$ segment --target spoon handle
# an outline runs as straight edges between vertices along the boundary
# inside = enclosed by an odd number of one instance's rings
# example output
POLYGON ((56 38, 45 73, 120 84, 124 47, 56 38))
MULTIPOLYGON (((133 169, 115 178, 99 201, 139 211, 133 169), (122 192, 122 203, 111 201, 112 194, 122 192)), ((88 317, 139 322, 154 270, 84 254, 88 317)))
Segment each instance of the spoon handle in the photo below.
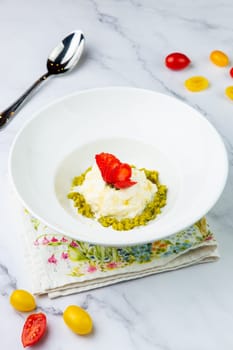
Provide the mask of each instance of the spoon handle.
POLYGON ((8 122, 10 118, 14 116, 17 111, 26 99, 34 90, 36 88, 51 75, 48 71, 47 73, 43 75, 36 81, 34 83, 31 87, 26 90, 24 94, 17 99, 14 103, 1 113, 0 114, 0 128, 1 128, 8 122))

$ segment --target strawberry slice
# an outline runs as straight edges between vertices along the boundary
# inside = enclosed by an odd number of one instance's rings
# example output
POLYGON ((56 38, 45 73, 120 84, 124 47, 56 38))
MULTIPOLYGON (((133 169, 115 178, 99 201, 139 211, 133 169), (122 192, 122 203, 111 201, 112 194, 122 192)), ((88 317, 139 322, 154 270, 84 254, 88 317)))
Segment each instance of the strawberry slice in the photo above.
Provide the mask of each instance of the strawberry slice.
POLYGON ((103 174, 103 178, 107 183, 111 184, 115 181, 114 174, 116 170, 120 165, 121 164, 119 160, 117 159, 112 159, 108 164, 105 169, 103 174))
POLYGON ((103 179, 106 183, 114 185, 115 188, 120 189, 127 188, 137 183, 135 182, 130 180, 130 178, 132 174, 132 171, 131 166, 125 163, 121 163, 120 160, 113 155, 109 153, 105 153, 103 152, 95 156, 96 162, 100 170, 103 179))
POLYGON ((100 170, 102 176, 105 181, 106 181, 104 177, 104 173, 108 165, 112 160, 119 161, 114 155, 107 153, 101 152, 103 153, 98 154, 95 156, 96 162, 100 170))
POLYGON ((129 180, 123 180, 125 181, 120 181, 116 182, 113 184, 115 188, 120 189, 124 189, 132 186, 137 183, 137 182, 129 180))
POLYGON ((131 176, 132 172, 132 170, 130 166, 129 165, 125 163, 121 163, 115 170, 114 175, 114 183, 117 182, 126 181, 124 180, 129 180, 131 176))
POLYGON ((104 170, 104 157, 105 157, 104 153, 100 153, 100 154, 95 155, 95 159, 100 171, 101 171, 101 173, 102 175, 102 171, 104 170))

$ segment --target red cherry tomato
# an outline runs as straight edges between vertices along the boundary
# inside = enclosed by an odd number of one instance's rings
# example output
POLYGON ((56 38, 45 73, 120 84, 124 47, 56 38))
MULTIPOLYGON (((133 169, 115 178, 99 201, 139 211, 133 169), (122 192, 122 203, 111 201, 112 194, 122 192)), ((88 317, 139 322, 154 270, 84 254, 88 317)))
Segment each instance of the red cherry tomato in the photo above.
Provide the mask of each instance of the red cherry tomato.
POLYGON ((210 58, 211 62, 220 67, 226 67, 229 63, 229 59, 227 55, 223 52, 219 50, 215 50, 210 53, 210 58))
POLYGON ((229 72, 230 75, 233 79, 233 67, 232 67, 229 72))
POLYGON ((45 314, 41 313, 36 313, 38 314, 33 314, 29 315, 25 322, 22 333, 21 339, 24 347, 31 346, 37 343, 43 336, 45 334, 46 328, 47 323, 45 314))
POLYGON ((185 68, 189 65, 191 61, 186 55, 182 53, 175 52, 170 54, 165 58, 165 64, 169 69, 174 70, 181 70, 185 68))

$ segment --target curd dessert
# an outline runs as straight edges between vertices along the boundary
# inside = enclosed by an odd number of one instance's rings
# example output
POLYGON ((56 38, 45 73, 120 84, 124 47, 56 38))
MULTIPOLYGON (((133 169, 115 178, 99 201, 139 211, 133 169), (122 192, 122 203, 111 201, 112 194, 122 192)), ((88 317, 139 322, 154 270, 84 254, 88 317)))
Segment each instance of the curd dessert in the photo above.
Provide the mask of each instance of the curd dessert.
POLYGON ((146 225, 148 221, 152 220, 161 212, 161 208, 165 206, 167 189, 165 185, 160 185, 158 172, 144 169, 138 169, 125 163, 121 163, 118 158, 108 153, 101 153, 95 156, 96 162, 82 174, 74 178, 72 184, 71 191, 68 195, 69 199, 73 200, 75 208, 77 206, 78 213, 96 220, 105 227, 112 226, 113 229, 120 230, 129 230, 137 226, 146 225))

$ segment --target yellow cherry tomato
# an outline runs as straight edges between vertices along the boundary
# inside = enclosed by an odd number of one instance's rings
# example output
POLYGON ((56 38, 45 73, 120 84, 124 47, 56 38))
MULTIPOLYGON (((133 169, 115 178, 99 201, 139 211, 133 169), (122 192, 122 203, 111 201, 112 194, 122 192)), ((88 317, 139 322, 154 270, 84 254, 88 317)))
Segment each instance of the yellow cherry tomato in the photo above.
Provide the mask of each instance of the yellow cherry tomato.
POLYGON ((84 335, 89 334, 92 330, 93 325, 92 324, 92 320, 90 316, 85 310, 78 306, 74 305, 69 305, 65 310, 63 314, 63 319, 67 326, 75 333, 80 335, 84 335))
POLYGON ((229 86, 225 89, 225 93, 228 98, 232 100, 233 100, 233 86, 229 86))
POLYGON ((208 80, 205 77, 201 76, 193 76, 186 80, 184 84, 187 89, 192 92, 198 92, 204 90, 208 88, 209 84, 208 80))
POLYGON ((220 67, 224 67, 228 65, 229 63, 229 59, 227 55, 223 52, 219 50, 215 50, 210 53, 210 58, 211 62, 220 67))
POLYGON ((34 296, 30 293, 25 290, 16 290, 14 291, 13 291, 10 297, 10 303, 12 306, 14 308, 19 311, 24 312, 28 312, 33 310, 36 308, 36 304, 34 296))

